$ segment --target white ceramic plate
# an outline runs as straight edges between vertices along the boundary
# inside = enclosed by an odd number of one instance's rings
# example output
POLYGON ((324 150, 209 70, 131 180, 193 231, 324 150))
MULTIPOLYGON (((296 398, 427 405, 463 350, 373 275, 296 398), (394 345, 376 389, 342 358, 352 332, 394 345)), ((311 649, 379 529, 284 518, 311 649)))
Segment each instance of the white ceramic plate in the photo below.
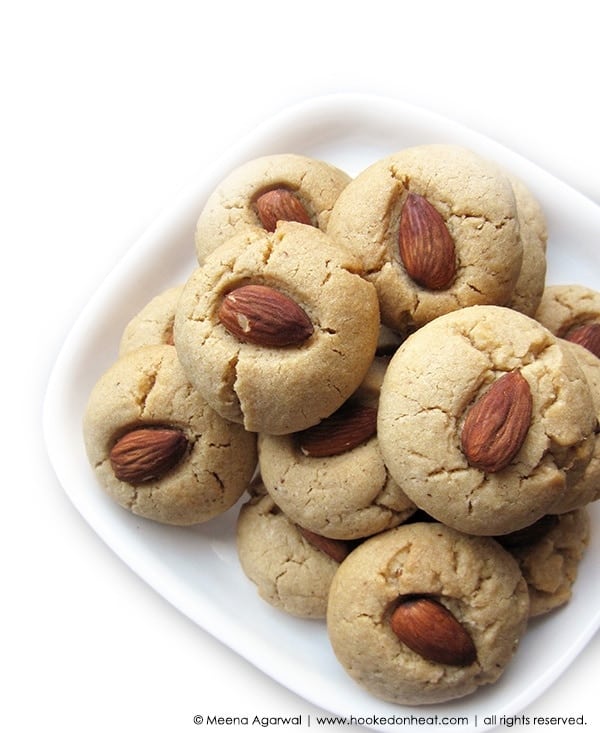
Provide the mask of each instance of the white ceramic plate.
MULTIPOLYGON (((122 328, 152 297, 171 285, 184 282, 196 265, 193 238, 195 222, 209 193, 233 168, 250 159, 266 154, 295 152, 326 160, 354 175, 374 161, 401 148, 421 143, 442 142, 462 144, 500 163, 523 179, 544 206, 549 225, 548 282, 577 282, 600 290, 600 256, 595 248, 600 230, 600 207, 513 152, 453 122, 393 100, 363 95, 334 95, 305 102, 269 120, 227 154, 142 237, 100 287, 71 330, 53 370, 44 404, 44 429, 49 455, 63 488, 89 524, 129 566, 184 614, 273 678, 320 708, 341 715, 362 717, 373 730, 392 730, 394 726, 368 723, 376 716, 469 716, 463 731, 489 729, 482 718, 487 715, 516 714, 537 697, 562 673, 596 631, 600 621, 600 567, 595 559, 600 553, 600 506, 592 508, 592 543, 582 563, 572 600, 565 608, 532 623, 512 663, 498 683, 456 702, 428 708, 386 705, 356 687, 337 662, 329 646, 324 623, 291 618, 259 600, 255 588, 241 572, 236 553, 234 534, 237 506, 212 522, 193 528, 175 528, 144 521, 117 507, 99 488, 85 456, 81 432, 82 412, 93 384, 115 358, 122 328), (243 619, 234 611, 243 606, 243 619)), ((440 726, 418 726, 424 733, 440 726)))

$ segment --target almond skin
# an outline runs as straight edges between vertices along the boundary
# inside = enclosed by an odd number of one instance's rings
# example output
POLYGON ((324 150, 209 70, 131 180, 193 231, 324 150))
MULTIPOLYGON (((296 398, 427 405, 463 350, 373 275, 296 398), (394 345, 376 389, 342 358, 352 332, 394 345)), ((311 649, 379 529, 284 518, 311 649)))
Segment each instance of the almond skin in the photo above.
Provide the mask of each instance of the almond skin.
POLYGON ((330 457, 349 451, 367 441, 376 433, 377 419, 377 412, 375 408, 357 403, 345 405, 316 425, 296 434, 299 447, 303 454, 312 457, 330 457))
POLYGON ((117 440, 110 452, 110 460, 115 476, 122 481, 134 484, 147 482, 161 477, 171 469, 183 458, 188 448, 188 441, 182 431, 176 428, 158 427, 140 427, 130 431, 117 440))
POLYGON ((532 396, 528 382, 518 370, 505 374, 494 382, 491 386, 473 405, 467 413, 461 433, 462 450, 470 465, 490 473, 497 472, 509 465, 522 446, 530 426, 532 411, 532 396))
POLYGON ((566 334, 565 339, 571 342, 576 343, 584 347, 598 358, 600 358, 600 323, 590 323, 577 326, 573 328, 566 334))
POLYGON ((255 203, 258 216, 264 229, 270 232, 274 232, 278 221, 291 221, 309 225, 313 224, 312 223, 309 215, 302 203, 292 191, 284 188, 277 188, 264 193, 257 198, 255 203))
POLYGON ((351 550, 350 544, 342 540, 328 538, 313 532, 307 529, 297 525, 298 530, 307 542, 330 557, 340 564, 347 556, 351 550))
POLYGON ((442 216, 423 196, 409 192, 402 209, 399 230, 399 255, 406 271, 413 281, 425 288, 433 290, 444 290, 455 280, 457 268, 454 242, 442 216))
POLYGON ((234 289, 224 297, 218 311, 218 318, 225 328, 239 340, 261 346, 280 347, 301 344, 311 336, 314 330, 313 324, 303 309, 293 300, 281 292, 268 286, 251 284, 234 289))
POLYGON ((469 634, 444 605, 428 597, 411 597, 401 601, 390 616, 390 624, 393 631, 404 644, 428 661, 455 666, 469 666, 477 660, 476 648, 469 634))

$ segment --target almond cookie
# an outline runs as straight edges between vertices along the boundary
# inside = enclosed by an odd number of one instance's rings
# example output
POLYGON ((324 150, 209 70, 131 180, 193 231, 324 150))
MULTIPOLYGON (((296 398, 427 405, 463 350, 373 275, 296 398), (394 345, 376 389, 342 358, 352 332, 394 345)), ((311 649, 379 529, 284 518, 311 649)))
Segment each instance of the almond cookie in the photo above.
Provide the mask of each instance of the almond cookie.
POLYGON ((83 424, 84 439, 88 457, 101 486, 122 507, 141 517, 172 525, 190 525, 207 521, 229 509, 243 494, 257 466, 256 436, 220 417, 191 386, 180 366, 174 347, 166 345, 153 345, 139 348, 120 357, 97 381, 88 399, 83 424))
POLYGON ((590 461, 594 445, 595 415, 590 387, 576 359, 554 335, 535 320, 510 308, 495 306, 473 306, 438 318, 409 336, 392 357, 381 388, 378 416, 378 437, 384 460, 392 476, 411 500, 437 520, 462 531, 478 535, 501 535, 531 525, 560 501, 567 490, 567 472, 582 470, 590 461))
POLYGON ((530 617, 542 615, 566 604, 571 598, 573 586, 578 574, 579 566, 589 542, 590 524, 589 515, 584 508, 560 515, 547 515, 539 520, 530 528, 498 538, 501 543, 516 559, 527 582, 530 599, 530 617))
POLYGON ((354 396, 337 411, 316 426, 291 435, 279 436, 260 434, 258 439, 260 471, 265 487, 277 504, 294 522, 324 537, 340 539, 360 539, 399 525, 415 512, 416 508, 391 477, 383 461, 376 434, 377 402, 387 360, 377 358, 354 396))
POLYGON ((248 231, 233 238, 211 253, 185 284, 177 309, 174 334, 176 349, 188 377, 213 408, 227 419, 242 423, 250 431, 280 434, 295 432, 315 424, 338 409, 358 386, 367 372, 374 356, 379 334, 379 312, 375 288, 357 273, 358 266, 351 255, 332 244, 327 235, 315 228, 298 223, 281 222, 275 232, 248 231))
POLYGON ((119 355, 146 345, 161 344, 173 345, 173 326, 176 307, 183 285, 177 285, 165 290, 153 298, 128 323, 124 329, 119 346, 119 355))
POLYGON ((388 327, 402 333, 412 330, 447 312, 475 304, 509 304, 522 267, 523 249, 519 236, 516 200, 511 183, 496 167, 469 150, 453 145, 423 145, 402 150, 375 163, 359 174, 340 194, 331 216, 327 232, 360 258, 366 277, 374 283, 378 293, 383 323, 388 327))
POLYGON ((340 562, 346 557, 350 550, 348 543, 320 538, 301 529, 278 508, 270 496, 264 494, 256 496, 241 507, 236 528, 236 538, 239 560, 245 575, 256 585, 260 597, 271 605, 291 615, 307 618, 325 618, 329 589, 340 562))
POLYGON ((548 235, 546 219, 541 205, 523 181, 508 173, 514 193, 517 207, 517 217, 521 242, 523 249, 523 259, 521 269, 511 299, 507 305, 533 318, 541 301, 545 286, 547 266, 546 254, 548 235))
POLYGON ((371 694, 389 702, 412 705, 433 704, 466 696, 482 686, 496 681, 505 671, 525 631, 529 612, 528 588, 516 560, 493 539, 465 535, 438 523, 414 523, 389 530, 362 543, 341 564, 331 584, 327 615, 328 634, 336 656, 348 674, 371 694))
POLYGON ((332 208, 339 194, 351 179, 349 175, 327 162, 297 154, 285 153, 260 157, 250 161, 233 170, 218 186, 208 199, 196 225, 195 239, 198 261, 203 262, 208 253, 237 233, 248 228, 274 230, 277 220, 297 221, 314 226, 326 231, 332 208))
POLYGON ((553 512, 559 514, 582 507, 600 498, 600 427, 600 364, 600 360, 586 348, 580 344, 564 341, 565 345, 575 357, 590 387, 596 424, 593 440, 593 451, 589 463, 580 467, 579 471, 570 471, 567 477, 567 490, 555 506, 551 507, 553 512))
POLYGON ((546 286, 540 304, 534 317, 553 333, 558 336, 584 346, 596 356, 600 358, 600 292, 582 285, 562 285, 558 284, 546 286))

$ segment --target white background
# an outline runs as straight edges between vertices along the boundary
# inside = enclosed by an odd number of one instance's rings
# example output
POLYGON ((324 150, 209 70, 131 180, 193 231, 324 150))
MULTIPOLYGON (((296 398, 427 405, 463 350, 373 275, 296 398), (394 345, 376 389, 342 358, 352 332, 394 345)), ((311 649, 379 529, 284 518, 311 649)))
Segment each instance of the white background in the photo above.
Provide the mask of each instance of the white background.
MULTIPOLYGON (((212 6, 203 2, 112 0, 85 2, 22 0, 0 10, 1 135, 0 140, 3 353, 1 586, 0 729, 10 731, 181 733, 194 731, 193 714, 203 712, 227 715, 305 715, 319 711, 259 672, 186 619, 133 574, 91 530, 66 498, 46 457, 41 430, 41 409, 48 375, 71 324, 102 280, 149 224, 229 146, 271 114, 314 95, 343 91, 385 94, 453 118, 518 151, 600 203, 597 33, 589 3, 465 2, 301 2, 232 2, 212 6)), ((570 668, 525 714, 585 714, 591 731, 600 729, 600 714, 595 711, 596 672, 600 641, 597 636, 570 668)))

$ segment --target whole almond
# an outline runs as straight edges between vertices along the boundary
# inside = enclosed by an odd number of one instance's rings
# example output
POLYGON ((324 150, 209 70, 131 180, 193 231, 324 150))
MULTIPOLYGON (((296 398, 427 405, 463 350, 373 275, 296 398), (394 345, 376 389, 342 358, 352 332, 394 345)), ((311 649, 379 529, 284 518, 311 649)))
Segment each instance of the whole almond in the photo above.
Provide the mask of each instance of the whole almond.
POLYGON ((275 231, 278 221, 291 221, 311 225, 312 223, 309 215, 304 206, 295 194, 288 189, 282 188, 277 188, 264 193, 257 198, 255 203, 258 216, 264 229, 271 232, 275 231))
POLYGON ((350 552, 351 548, 349 543, 345 541, 331 538, 328 538, 297 525, 298 530, 302 536, 306 539, 309 544, 323 552, 337 562, 340 563, 345 559, 350 552))
POLYGON ((411 192, 407 196, 401 212, 399 231, 399 250, 400 258, 408 275, 418 284, 428 289, 437 290, 445 289, 454 281, 457 269, 454 243, 443 217, 425 197, 411 192))
POLYGON ((576 343, 588 349, 591 353, 600 358, 600 323, 588 323, 574 327, 566 334, 565 339, 571 342, 576 343))
POLYGON ((146 482, 161 477, 171 469, 182 459, 188 448, 188 440, 180 429, 164 427, 140 427, 133 429, 117 440, 110 452, 110 460, 115 475, 119 480, 133 484, 146 482))
POLYGON ((519 371, 512 371, 497 379, 492 385, 472 406, 467 413, 462 429, 461 438, 462 450, 470 465, 486 472, 498 472, 507 466, 514 458, 522 446, 530 426, 532 411, 532 397, 529 384, 519 371))
POLYGON ((223 299, 218 311, 218 318, 225 328, 240 341, 262 346, 280 347, 300 344, 310 337, 314 330, 313 324, 304 310, 292 299, 278 290, 267 286, 251 284, 239 287, 229 292, 223 299))
POLYGON ((443 604, 428 597, 418 596, 404 599, 397 605, 390 618, 390 624, 393 631, 403 643, 426 660, 442 664, 457 666, 468 666, 477 660, 477 652, 471 637, 466 630, 443 604))
POLYGON ((377 419, 377 410, 373 407, 357 403, 344 405, 334 413, 317 424, 296 434, 299 447, 303 454, 313 457, 328 457, 338 455, 353 449, 370 439, 376 433, 377 419))

